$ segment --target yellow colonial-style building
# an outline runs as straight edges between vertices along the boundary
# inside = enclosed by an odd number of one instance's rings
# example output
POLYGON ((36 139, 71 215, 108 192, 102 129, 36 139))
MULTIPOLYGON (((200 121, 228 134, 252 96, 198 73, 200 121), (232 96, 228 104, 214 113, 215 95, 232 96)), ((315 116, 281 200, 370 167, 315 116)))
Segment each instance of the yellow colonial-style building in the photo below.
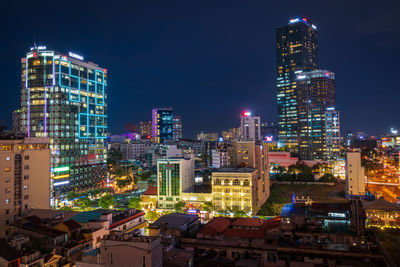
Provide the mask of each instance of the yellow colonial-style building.
POLYGON ((260 207, 257 195, 257 188, 256 188, 258 177, 257 170, 253 168, 244 167, 240 168, 221 168, 212 172, 212 192, 213 202, 217 211, 220 211, 230 209, 236 209, 248 212, 256 213, 260 207))

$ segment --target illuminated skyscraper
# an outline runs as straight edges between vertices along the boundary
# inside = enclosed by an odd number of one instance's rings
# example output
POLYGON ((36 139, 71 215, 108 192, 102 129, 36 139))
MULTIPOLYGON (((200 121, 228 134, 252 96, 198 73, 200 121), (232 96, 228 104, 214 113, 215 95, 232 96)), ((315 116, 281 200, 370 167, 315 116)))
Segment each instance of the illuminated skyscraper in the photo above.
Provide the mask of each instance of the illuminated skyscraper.
POLYGON ((241 116, 241 140, 244 141, 256 141, 261 140, 261 126, 260 117, 258 116, 252 116, 252 115, 249 111, 245 111, 241 116))
POLYGON ((157 108, 152 110, 152 134, 153 142, 158 143, 163 143, 167 140, 173 140, 173 109, 171 108, 157 108))
POLYGON ((28 137, 46 137, 50 138, 51 162, 51 190, 53 199, 71 190, 82 190, 101 186, 106 174, 106 167, 107 105, 107 70, 94 63, 85 61, 82 56, 70 52, 68 55, 41 47, 34 46, 21 61, 22 68, 21 73, 22 82, 21 99, 22 126, 28 137))
POLYGON ((290 20, 288 25, 278 28, 276 32, 277 48, 277 96, 279 140, 288 147, 296 150, 298 141, 297 122, 298 122, 296 93, 297 89, 297 73, 301 71, 314 70, 318 68, 318 36, 316 26, 308 22, 306 18, 297 17, 290 20))
POLYGON ((335 160, 338 158, 339 142, 339 124, 337 113, 334 108, 336 103, 335 98, 335 73, 324 70, 314 70, 316 71, 302 72, 298 74, 296 83, 297 85, 297 114, 298 120, 297 124, 298 134, 298 147, 299 157, 304 160, 335 160))

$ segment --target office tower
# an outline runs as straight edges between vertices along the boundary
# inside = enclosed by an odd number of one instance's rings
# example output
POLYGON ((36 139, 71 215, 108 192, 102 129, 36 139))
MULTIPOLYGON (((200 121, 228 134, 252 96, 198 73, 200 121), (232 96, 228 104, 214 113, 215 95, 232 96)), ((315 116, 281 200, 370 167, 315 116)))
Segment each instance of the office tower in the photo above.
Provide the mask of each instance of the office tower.
POLYGON ((365 196, 365 180, 364 167, 361 166, 361 152, 347 152, 346 155, 346 198, 355 198, 353 197, 359 198, 365 196))
POLYGON ((339 112, 332 107, 328 107, 325 112, 325 142, 324 159, 331 161, 335 161, 340 159, 340 116, 339 112))
POLYGON ((216 132, 204 133, 206 132, 202 132, 198 134, 197 135, 197 140, 206 142, 207 141, 218 141, 219 137, 218 138, 218 133, 216 132))
POLYGON ((57 199, 60 195, 72 190, 83 190, 102 186, 106 173, 107 146, 106 148, 107 126, 107 70, 92 62, 85 61, 82 56, 69 52, 68 55, 41 47, 34 46, 21 61, 22 73, 21 107, 23 128, 28 137, 46 137, 50 138, 51 162, 51 187, 52 197, 57 199))
POLYGON ((183 138, 182 129, 182 118, 179 116, 173 116, 173 140, 178 141, 182 139, 183 138))
POLYGON ((23 132, 22 129, 21 120, 22 116, 21 111, 20 109, 13 111, 12 116, 12 120, 13 134, 19 134, 23 132))
MULTIPOLYGON (((298 147, 299 157, 303 160, 333 160, 330 154, 327 153, 327 145, 326 126, 331 126, 327 124, 325 115, 330 115, 335 106, 335 77, 334 73, 324 70, 317 70, 306 72, 300 72, 297 77, 297 109, 298 147)), ((335 127, 339 127, 336 123, 335 127)), ((335 150, 339 148, 337 146, 335 150)))
POLYGON ((160 159, 157 160, 157 180, 158 198, 158 202, 159 208, 164 209, 173 209, 174 204, 182 200, 182 192, 185 192, 193 190, 194 184, 194 160, 193 156, 185 158, 181 157, 160 159))
POLYGON ((316 26, 308 22, 306 18, 297 17, 290 20, 288 25, 281 27, 276 30, 277 54, 277 95, 278 117, 279 141, 289 148, 296 150, 298 134, 297 129, 297 102, 296 98, 297 84, 297 73, 300 71, 314 70, 318 68, 318 36, 316 26))
POLYGON ((33 138, 15 139, 11 137, 2 136, 0 143, 0 173, 1 179, 0 184, 0 236, 5 234, 6 228, 13 223, 15 218, 32 208, 43 209, 50 209, 50 159, 49 138, 33 138))
POLYGON ((171 108, 157 108, 152 110, 152 134, 153 142, 158 143, 163 143, 167 140, 172 140, 173 138, 173 109, 171 108))
POLYGON ((256 141, 261 140, 261 126, 260 117, 258 116, 252 116, 252 114, 248 111, 246 111, 241 114, 241 140, 246 141, 256 141))
POLYGON ((144 139, 150 139, 152 135, 152 122, 150 121, 148 122, 140 122, 139 125, 139 133, 141 134, 141 138, 144 139))

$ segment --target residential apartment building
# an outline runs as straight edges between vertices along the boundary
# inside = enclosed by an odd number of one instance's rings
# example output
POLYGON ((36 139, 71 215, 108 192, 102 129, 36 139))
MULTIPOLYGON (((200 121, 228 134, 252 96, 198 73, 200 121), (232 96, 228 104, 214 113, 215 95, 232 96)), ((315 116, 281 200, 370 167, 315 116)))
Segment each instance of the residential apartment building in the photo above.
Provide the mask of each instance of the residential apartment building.
POLYGON ((50 208, 50 159, 49 138, 25 138, 23 139, 4 139, 0 140, 0 174, 1 178, 0 185, 0 236, 5 234, 8 226, 14 222, 14 218, 20 216, 24 212, 32 208, 39 208, 46 209, 50 208))
POLYGON ((361 153, 357 152, 347 152, 345 160, 346 160, 346 198, 360 198, 365 197, 365 180, 364 167, 361 166, 361 153))

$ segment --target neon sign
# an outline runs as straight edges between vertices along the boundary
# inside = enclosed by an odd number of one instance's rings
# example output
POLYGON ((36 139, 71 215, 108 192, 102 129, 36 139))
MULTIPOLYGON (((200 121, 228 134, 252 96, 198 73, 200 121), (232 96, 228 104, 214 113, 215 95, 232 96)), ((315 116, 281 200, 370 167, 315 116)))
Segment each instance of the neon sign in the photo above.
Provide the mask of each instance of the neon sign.
POLYGON ((68 55, 73 58, 80 60, 82 60, 83 62, 84 58, 84 57, 80 55, 70 52, 69 53, 68 55))
POLYGON ((246 111, 242 113, 244 114, 242 115, 247 116, 251 116, 251 112, 247 111, 246 111))
POLYGON ((274 141, 273 140, 273 136, 266 136, 265 139, 265 141, 270 142, 274 141))
POLYGON ((48 48, 45 46, 38 46, 36 47, 31 47, 30 50, 32 51, 36 49, 37 50, 44 50, 48 48))

